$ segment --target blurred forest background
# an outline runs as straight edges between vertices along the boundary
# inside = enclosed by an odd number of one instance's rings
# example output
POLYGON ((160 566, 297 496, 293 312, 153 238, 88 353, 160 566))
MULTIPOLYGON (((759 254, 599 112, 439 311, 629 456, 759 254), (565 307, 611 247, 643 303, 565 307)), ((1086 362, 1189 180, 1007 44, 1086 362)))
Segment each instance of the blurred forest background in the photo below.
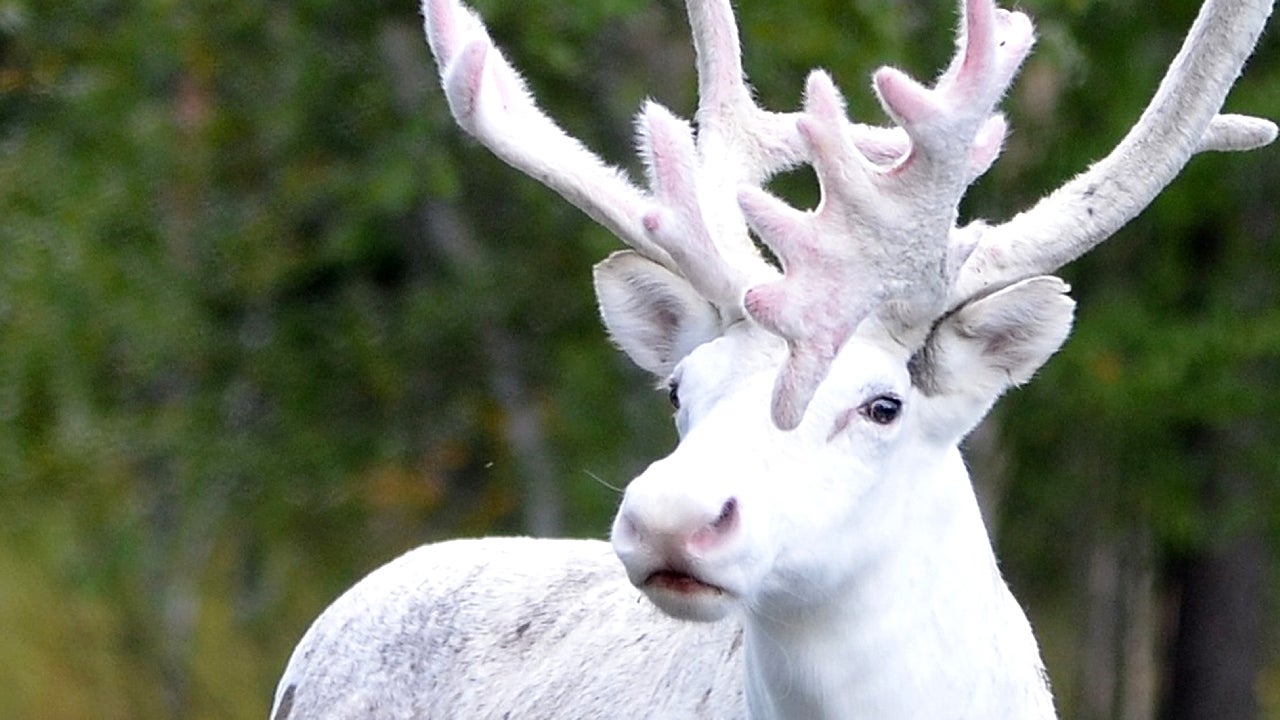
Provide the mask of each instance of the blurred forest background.
MULTIPOLYGON (((274 683, 301 632, 329 601, 372 568, 421 542, 490 532, 604 536, 620 484, 675 443, 665 398, 607 342, 596 318, 588 268, 619 243, 565 203, 468 142, 450 122, 412 0, 0 0, 0 718, 266 718, 274 683)), ((1280 149, 1248 154, 1198 158, 1160 200, 1104 248, 1065 270, 1081 306, 1075 336, 1032 384, 1004 400, 967 444, 1006 573, 1039 630, 1064 718, 1280 718, 1280 572, 1280 149)), ((1041 40, 1005 105, 1014 128, 1003 157, 967 198, 965 215, 1004 219, 1105 153, 1136 118, 1195 13, 1195 0, 1023 0, 1041 40)), ((692 55, 679 0, 475 0, 492 30, 555 117, 608 159, 634 169, 630 116, 650 94, 687 116, 693 105, 692 55)), ((808 68, 827 66, 847 92, 855 117, 883 122, 868 88, 869 72, 887 61, 929 78, 950 56, 956 9, 951 0, 738 0, 748 71, 766 106, 794 109, 808 68)), ((1280 36, 1271 28, 1227 108, 1280 118, 1280 36)), ((798 201, 813 200, 813 184, 801 173, 778 185, 798 201)))

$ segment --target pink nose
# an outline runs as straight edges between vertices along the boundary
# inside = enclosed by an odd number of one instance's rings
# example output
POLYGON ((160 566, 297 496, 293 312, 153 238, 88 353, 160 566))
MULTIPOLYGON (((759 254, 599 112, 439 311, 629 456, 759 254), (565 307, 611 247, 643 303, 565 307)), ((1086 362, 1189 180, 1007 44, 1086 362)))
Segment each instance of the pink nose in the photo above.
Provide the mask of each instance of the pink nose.
POLYGON ((734 535, 740 523, 738 501, 732 497, 723 502, 717 511, 699 511, 688 508, 674 508, 665 503, 651 504, 633 502, 624 504, 620 514, 620 520, 615 531, 623 534, 622 541, 647 546, 650 550, 673 554, 677 557, 698 556, 711 552, 734 535))

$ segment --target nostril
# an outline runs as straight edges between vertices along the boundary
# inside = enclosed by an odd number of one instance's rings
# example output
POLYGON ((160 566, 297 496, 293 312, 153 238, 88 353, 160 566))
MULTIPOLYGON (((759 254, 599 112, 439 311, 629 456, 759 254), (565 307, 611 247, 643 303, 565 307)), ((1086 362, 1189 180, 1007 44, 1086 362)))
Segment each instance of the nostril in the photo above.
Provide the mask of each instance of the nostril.
POLYGON ((635 521, 629 512, 619 512, 614 525, 612 534, 614 541, 633 542, 640 542, 643 538, 643 534, 635 521))
POLYGON ((712 522, 711 527, 718 532, 722 534, 729 531, 736 524, 737 516, 737 503, 736 498, 731 498, 725 501, 717 518, 712 522))
POLYGON ((706 551, 726 541, 727 537, 732 534, 738 523, 738 503, 734 497, 724 502, 718 515, 710 522, 700 528, 690 535, 688 540, 690 548, 697 551, 706 551))

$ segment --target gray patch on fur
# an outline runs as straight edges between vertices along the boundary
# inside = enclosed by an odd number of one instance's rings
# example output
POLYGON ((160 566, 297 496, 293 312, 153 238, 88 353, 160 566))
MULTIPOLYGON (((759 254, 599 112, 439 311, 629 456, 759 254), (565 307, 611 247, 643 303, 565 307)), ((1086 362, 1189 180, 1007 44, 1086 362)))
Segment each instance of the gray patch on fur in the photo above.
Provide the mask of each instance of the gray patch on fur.
POLYGON ((287 720, 293 707, 295 693, 297 686, 292 684, 287 687, 282 695, 272 720, 287 720))

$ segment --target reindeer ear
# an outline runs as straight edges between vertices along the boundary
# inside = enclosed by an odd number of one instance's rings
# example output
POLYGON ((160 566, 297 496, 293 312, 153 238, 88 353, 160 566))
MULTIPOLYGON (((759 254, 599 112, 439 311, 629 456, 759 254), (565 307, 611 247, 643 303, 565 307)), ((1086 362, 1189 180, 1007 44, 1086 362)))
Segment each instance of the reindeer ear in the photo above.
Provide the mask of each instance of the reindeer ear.
POLYGON ((923 347, 910 363, 913 382, 923 395, 927 427, 938 439, 951 442, 967 434, 1005 389, 1025 382, 1060 348, 1070 331, 1075 304, 1068 296, 1069 286, 1057 277, 1039 276, 1019 282, 963 306, 939 322, 923 347))
POLYGON ((632 251, 619 251, 594 266, 594 284, 602 319, 612 339, 637 365, 659 377, 666 377, 680 360, 698 346, 721 335, 719 313, 709 302, 699 295, 685 279, 632 251))

